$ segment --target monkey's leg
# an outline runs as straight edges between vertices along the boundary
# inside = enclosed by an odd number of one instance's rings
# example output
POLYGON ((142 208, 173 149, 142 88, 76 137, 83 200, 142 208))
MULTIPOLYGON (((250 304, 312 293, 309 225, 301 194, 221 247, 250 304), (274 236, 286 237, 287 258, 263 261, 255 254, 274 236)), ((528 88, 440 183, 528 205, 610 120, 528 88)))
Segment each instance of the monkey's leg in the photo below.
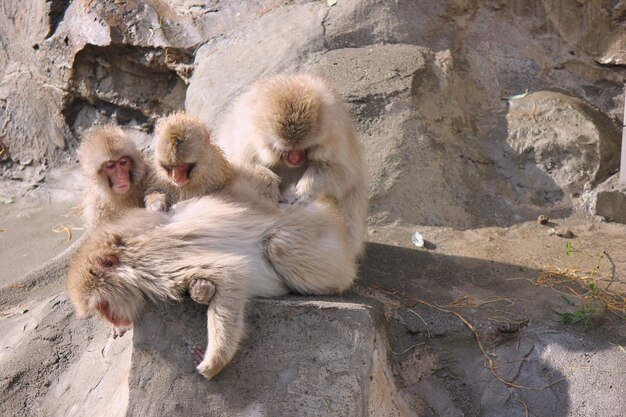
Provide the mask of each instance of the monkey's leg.
POLYGON ((214 295, 208 307, 207 316, 208 344, 202 360, 197 366, 197 370, 209 380, 219 373, 232 359, 237 351, 244 334, 245 307, 247 300, 245 288, 246 278, 235 273, 220 282, 214 281, 216 286, 214 295))
POLYGON ((216 290, 214 284, 208 280, 204 279, 193 279, 189 285, 189 292, 191 297, 196 303, 208 305, 210 302, 216 290))
POLYGON ((299 293, 316 295, 338 293, 350 287, 356 277, 356 263, 348 242, 346 225, 336 206, 332 201, 317 200, 309 204, 288 210, 286 214, 267 234, 264 241, 264 253, 266 257, 290 289, 299 293))

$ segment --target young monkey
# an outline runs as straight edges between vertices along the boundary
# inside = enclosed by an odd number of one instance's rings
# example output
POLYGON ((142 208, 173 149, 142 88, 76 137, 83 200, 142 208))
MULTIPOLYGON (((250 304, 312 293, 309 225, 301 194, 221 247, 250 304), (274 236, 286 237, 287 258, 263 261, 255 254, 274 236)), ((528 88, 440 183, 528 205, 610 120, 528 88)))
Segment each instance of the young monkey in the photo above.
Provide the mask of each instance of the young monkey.
POLYGON ((143 206, 143 182, 147 175, 147 167, 143 157, 133 142, 118 126, 106 125, 90 129, 84 137, 78 150, 79 159, 88 190, 83 203, 84 207, 84 215, 87 227, 91 229, 104 222, 114 220, 126 209, 143 206))
POLYGON ((244 167, 233 167, 227 162, 221 149, 211 142, 209 132, 205 124, 198 118, 182 113, 175 113, 159 120, 155 128, 153 171, 150 188, 146 198, 146 207, 151 210, 166 210, 174 204, 193 197, 198 197, 224 190, 234 197, 259 201, 260 196, 267 196, 267 202, 278 203, 278 180, 275 176, 269 180, 254 176, 252 172, 244 167))
POLYGON ((367 210, 368 202, 365 169, 360 146, 356 138, 354 125, 345 103, 336 91, 323 79, 312 75, 300 74, 296 75, 280 75, 262 79, 253 84, 250 89, 237 99, 218 131, 218 143, 224 150, 229 161, 237 166, 253 165, 257 171, 270 178, 273 172, 280 177, 281 202, 293 204, 307 204, 322 194, 332 196, 337 202, 347 223, 352 250, 357 257, 362 253, 366 230, 367 210))
POLYGON ((231 201, 218 194, 187 201, 168 214, 137 209, 127 214, 116 224, 106 225, 90 236, 71 261, 67 281, 69 295, 79 315, 83 317, 97 313, 116 326, 128 326, 139 317, 147 301, 179 301, 187 287, 195 288, 194 283, 208 283, 198 287, 201 298, 209 299, 207 315, 208 344, 196 369, 208 379, 218 374, 233 358, 244 335, 245 306, 249 297, 268 297, 281 295, 291 291, 306 294, 328 294, 340 292, 348 288, 356 277, 354 257, 348 246, 345 224, 332 199, 318 199, 298 210, 285 213, 278 209, 262 209, 256 204, 231 201))

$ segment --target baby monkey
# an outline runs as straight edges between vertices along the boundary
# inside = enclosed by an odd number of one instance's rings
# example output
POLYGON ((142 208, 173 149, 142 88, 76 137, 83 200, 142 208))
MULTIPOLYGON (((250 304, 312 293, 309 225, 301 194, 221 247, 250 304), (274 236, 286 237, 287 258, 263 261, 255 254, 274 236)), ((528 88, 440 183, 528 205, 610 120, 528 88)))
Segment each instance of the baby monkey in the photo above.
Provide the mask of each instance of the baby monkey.
POLYGON ((264 208, 254 204, 235 202, 216 194, 186 201, 168 214, 137 209, 128 213, 117 223, 104 226, 91 235, 71 261, 67 282, 70 298, 81 317, 97 313, 116 326, 128 326, 139 317, 147 302, 179 301, 186 289, 196 283, 208 283, 200 286, 201 297, 209 298, 207 314, 208 345, 196 369, 208 379, 218 374, 233 358, 244 335, 245 306, 249 297, 268 297, 282 295, 290 291, 306 294, 329 294, 343 291, 351 285, 357 273, 354 258, 348 246, 345 224, 332 199, 318 199, 298 210, 283 212, 277 208, 264 208))
POLYGON ((258 200, 262 197, 267 197, 267 202, 278 202, 278 180, 274 178, 263 181, 261 177, 254 177, 253 173, 244 167, 238 168, 231 167, 220 148, 211 142, 209 131, 204 123, 199 119, 184 113, 175 113, 159 120, 155 128, 153 169, 154 173, 146 199, 146 207, 152 210, 166 210, 177 202, 225 190, 232 196, 247 199, 258 200))
POLYGON ((133 142, 118 126, 106 125, 90 129, 82 140, 78 153, 84 177, 87 182, 88 191, 84 200, 84 215, 88 228, 92 228, 104 222, 115 219, 126 209, 143 206, 143 182, 147 175, 147 167, 142 155, 133 142))
POLYGON ((336 200, 348 226, 349 237, 354 255, 362 254, 366 228, 368 200, 364 164, 360 145, 356 138, 354 125, 346 105, 338 93, 323 79, 312 75, 300 74, 296 75, 279 75, 259 80, 250 89, 237 99, 218 131, 218 144, 223 147, 229 161, 236 166, 254 166, 256 171, 268 179, 275 173, 280 179, 280 202, 300 205, 309 203, 319 196, 328 195, 336 200))

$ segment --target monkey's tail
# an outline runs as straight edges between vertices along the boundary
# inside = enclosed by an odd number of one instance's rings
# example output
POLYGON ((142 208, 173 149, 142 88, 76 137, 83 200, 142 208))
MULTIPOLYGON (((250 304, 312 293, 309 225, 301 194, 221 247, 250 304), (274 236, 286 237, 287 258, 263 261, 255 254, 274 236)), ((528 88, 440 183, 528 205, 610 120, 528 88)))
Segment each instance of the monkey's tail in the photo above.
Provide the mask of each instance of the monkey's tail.
POLYGON ((324 196, 304 206, 297 206, 291 209, 268 231, 264 240, 264 255, 288 287, 294 292, 313 295, 339 293, 350 287, 356 277, 356 261, 348 241, 348 232, 344 221, 334 201, 324 196))

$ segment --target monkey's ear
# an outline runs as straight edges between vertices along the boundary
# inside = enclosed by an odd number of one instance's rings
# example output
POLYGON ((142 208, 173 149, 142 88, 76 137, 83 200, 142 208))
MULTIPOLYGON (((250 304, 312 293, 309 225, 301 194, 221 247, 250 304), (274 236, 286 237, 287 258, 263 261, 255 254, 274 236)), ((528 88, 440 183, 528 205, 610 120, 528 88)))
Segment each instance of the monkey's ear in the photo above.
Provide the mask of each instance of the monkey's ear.
POLYGON ((204 132, 204 140, 205 144, 209 144, 210 142, 210 135, 207 129, 205 127, 204 132))
POLYGON ((98 264, 101 268, 106 269, 111 268, 118 265, 119 264, 119 260, 115 255, 109 254, 108 255, 104 255, 98 256, 97 260, 98 264))

